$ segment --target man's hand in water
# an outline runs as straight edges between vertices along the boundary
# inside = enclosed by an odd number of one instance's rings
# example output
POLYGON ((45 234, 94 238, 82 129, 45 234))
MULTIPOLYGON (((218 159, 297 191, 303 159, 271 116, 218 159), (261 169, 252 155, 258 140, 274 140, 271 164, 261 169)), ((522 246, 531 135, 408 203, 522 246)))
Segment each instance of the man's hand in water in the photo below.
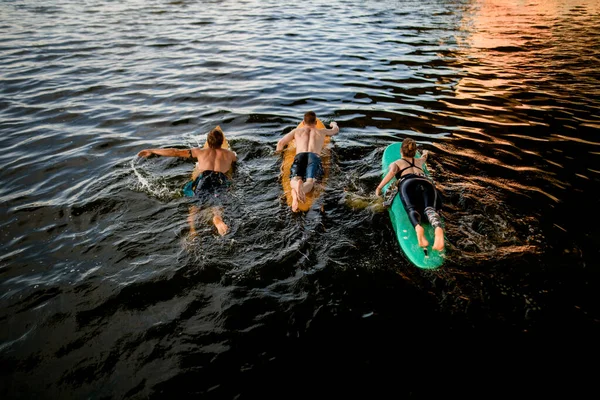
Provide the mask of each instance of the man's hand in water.
POLYGON ((136 154, 140 157, 147 157, 154 153, 150 150, 143 150, 136 154))
POLYGON ((376 196, 380 196, 381 195, 381 191, 380 187, 377 187, 376 190, 376 196))
POLYGON ((335 121, 332 121, 330 124, 330 128, 332 128, 332 129, 339 126, 337 124, 335 121))

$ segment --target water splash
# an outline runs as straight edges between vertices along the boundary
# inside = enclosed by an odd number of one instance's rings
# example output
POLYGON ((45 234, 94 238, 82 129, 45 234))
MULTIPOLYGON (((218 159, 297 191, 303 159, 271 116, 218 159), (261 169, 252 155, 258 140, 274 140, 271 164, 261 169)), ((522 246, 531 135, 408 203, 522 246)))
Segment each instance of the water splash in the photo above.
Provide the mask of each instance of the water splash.
POLYGON ((149 163, 140 164, 139 160, 140 158, 136 156, 130 161, 131 170, 138 181, 132 186, 132 190, 142 191, 162 200, 170 200, 177 197, 181 197, 181 188, 174 189, 169 186, 169 181, 156 173, 152 173, 152 169, 146 170, 146 168, 142 168, 141 165, 147 166, 149 163))

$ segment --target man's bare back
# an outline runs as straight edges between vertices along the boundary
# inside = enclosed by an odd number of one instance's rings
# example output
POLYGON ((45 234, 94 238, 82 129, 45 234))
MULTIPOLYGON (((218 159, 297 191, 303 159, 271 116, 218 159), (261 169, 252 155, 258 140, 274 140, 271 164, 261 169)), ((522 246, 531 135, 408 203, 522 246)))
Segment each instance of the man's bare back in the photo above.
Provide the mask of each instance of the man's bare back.
MULTIPOLYGON (((301 128, 297 128, 294 136, 296 143, 296 153, 309 152, 319 154, 322 150, 326 134, 320 130, 313 127, 303 127, 301 128)), ((327 131, 324 128, 323 131, 327 131)))
POLYGON ((237 160, 235 153, 229 150, 220 148, 219 149, 207 148, 194 148, 192 151, 192 155, 198 159, 192 175, 192 180, 194 180, 198 175, 204 171, 212 171, 226 173, 231 168, 232 162, 237 160))
POLYGON ((336 122, 331 122, 330 126, 333 129, 317 129, 315 125, 307 125, 294 129, 287 134, 278 142, 276 151, 282 151, 285 145, 293 139, 295 140, 296 148, 296 154, 304 152, 311 152, 319 155, 323 147, 326 136, 331 136, 335 135, 339 132, 339 128, 336 122))

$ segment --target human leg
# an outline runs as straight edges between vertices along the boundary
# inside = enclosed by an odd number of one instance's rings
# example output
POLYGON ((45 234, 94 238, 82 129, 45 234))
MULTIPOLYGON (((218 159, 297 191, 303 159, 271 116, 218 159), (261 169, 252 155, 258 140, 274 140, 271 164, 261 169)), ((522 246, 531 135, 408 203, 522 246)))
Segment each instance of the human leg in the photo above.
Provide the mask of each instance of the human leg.
POLYGON ((443 250, 445 245, 444 238, 444 233, 440 217, 433 207, 428 207, 425 209, 425 213, 428 219, 431 224, 435 229, 435 238, 434 242, 433 249, 439 251, 443 250))
POLYGON ((304 182, 302 186, 303 187, 303 191, 304 193, 308 193, 313 190, 314 184, 314 179, 312 178, 307 178, 306 182, 304 182))
POLYGON ((308 159, 306 171, 306 183, 304 184, 304 188, 305 192, 309 192, 313 189, 315 180, 321 180, 324 174, 324 172, 320 156, 315 153, 308 153, 308 159))
POLYGON ((308 153, 298 153, 295 157, 292 165, 290 171, 290 182, 292 198, 292 211, 297 211, 298 207, 298 202, 305 202, 305 193, 303 185, 303 178, 306 174, 307 165, 308 161, 308 153))
POLYGON ((402 202, 410 220, 415 230, 417 236, 419 247, 426 247, 430 244, 425 237, 425 233, 424 229, 421 225, 421 215, 417 210, 416 196, 419 183, 416 179, 412 179, 408 178, 400 182, 399 187, 399 191, 402 202))
POLYGON ((294 182, 293 179, 290 183, 291 187, 292 205, 292 211, 294 212, 298 210, 299 202, 296 188, 294 186, 294 182))
POLYGON ((227 233, 229 229, 228 227, 224 222, 222 218, 222 208, 218 207, 214 207, 212 208, 213 214, 213 223, 217 229, 218 233, 222 236, 223 236, 227 233))
POLYGON ((439 251, 443 250, 445 245, 444 238, 444 233, 440 216, 439 215, 436 210, 441 208, 441 200, 439 197, 436 189, 432 182, 427 181, 422 183, 423 191, 423 198, 425 207, 424 211, 427 218, 430 223, 435 229, 435 236, 433 249, 439 251))
POLYGON ((292 202, 292 211, 297 211, 300 202, 305 202, 305 193, 303 189, 303 183, 301 177, 296 177, 291 180, 290 184, 291 188, 292 202))
POLYGON ((417 237, 419 246, 424 248, 428 246, 429 244, 428 240, 425 237, 425 232, 423 227, 419 224, 418 224, 416 225, 415 226, 415 230, 417 237))
POLYGON ((442 206, 441 196, 438 195, 438 192, 432 182, 426 179, 420 179, 421 194, 423 201, 423 209, 430 207, 436 210, 441 210, 442 206))
POLYGON ((438 251, 442 251, 443 250, 445 246, 445 242, 443 228, 439 227, 435 227, 435 237, 434 244, 432 248, 433 249, 438 251))
POLYGON ((190 229, 189 236, 194 236, 196 235, 195 222, 199 209, 197 206, 193 205, 189 208, 188 218, 187 218, 190 229))
MULTIPOLYGON (((199 178, 195 191, 198 201, 204 205, 204 209, 201 214, 206 222, 212 221, 221 236, 225 235, 229 229, 222 219, 223 207, 222 203, 226 200, 226 190, 230 183, 226 174, 216 171, 205 170, 199 178)), ((200 208, 196 206, 192 206, 188 219, 191 229, 195 232, 193 224, 196 218, 195 215, 199 213, 200 208)))

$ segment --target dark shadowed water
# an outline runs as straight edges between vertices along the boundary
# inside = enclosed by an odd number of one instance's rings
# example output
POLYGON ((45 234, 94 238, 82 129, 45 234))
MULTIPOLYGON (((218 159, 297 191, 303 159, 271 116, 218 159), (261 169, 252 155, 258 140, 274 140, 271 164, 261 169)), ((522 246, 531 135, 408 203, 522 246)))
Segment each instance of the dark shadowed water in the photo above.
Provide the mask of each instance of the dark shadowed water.
MULTIPOLYGON (((0 300, 0 398, 100 399, 159 398, 337 398, 360 394, 367 398, 409 397, 489 395, 527 386, 543 365, 550 371, 570 371, 595 360, 600 323, 600 218, 600 4, 594 0, 536 0, 305 1, 61 1, 7 0, 0 2, 0 300), (380 177, 381 156, 387 144, 411 137, 432 154, 428 166, 445 199, 443 215, 447 231, 447 261, 439 271, 421 271, 404 260, 387 214, 369 205, 380 177), (221 125, 239 158, 225 218, 232 231, 222 239, 210 225, 198 221, 198 236, 189 238, 188 211, 193 201, 180 195, 194 163, 174 158, 136 158, 142 148, 197 146, 214 126, 221 125), (308 213, 292 215, 284 200, 279 178, 281 159, 274 152, 276 141, 298 123, 307 110, 313 110, 326 122, 337 120, 342 132, 332 140, 332 169, 323 195, 308 213), (491 379, 479 393, 473 375, 491 379), (453 383, 441 385, 440 376, 457 376, 453 383)), ((553 393, 557 383, 544 374, 539 388, 553 393)))

